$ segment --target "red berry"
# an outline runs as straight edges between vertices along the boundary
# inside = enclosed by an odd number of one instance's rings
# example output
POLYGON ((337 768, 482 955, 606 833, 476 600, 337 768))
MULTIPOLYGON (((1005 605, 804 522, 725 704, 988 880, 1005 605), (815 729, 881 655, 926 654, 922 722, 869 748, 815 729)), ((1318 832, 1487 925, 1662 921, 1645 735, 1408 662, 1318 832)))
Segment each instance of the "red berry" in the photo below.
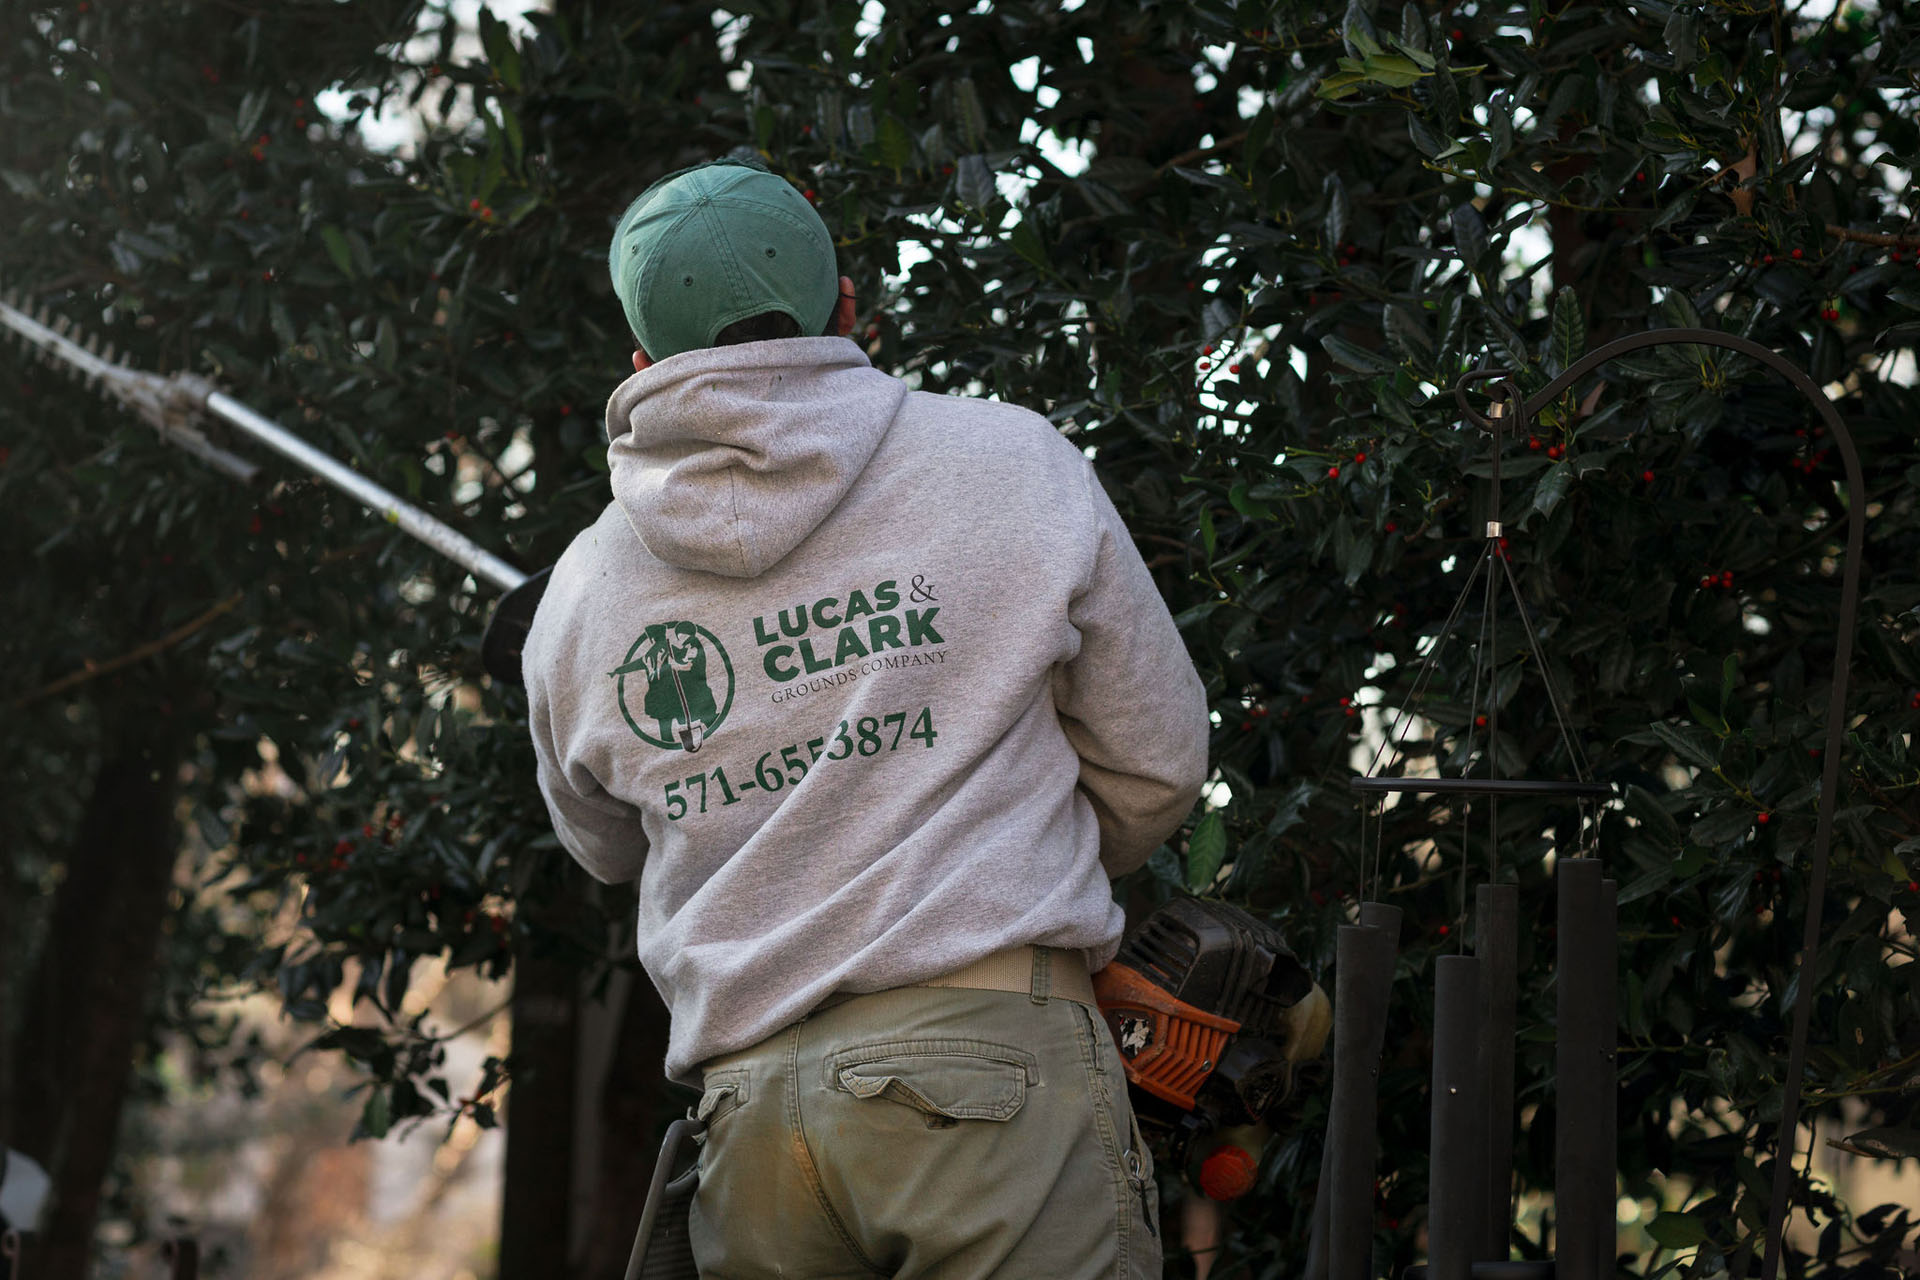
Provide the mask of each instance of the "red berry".
POLYGON ((1764 826, 1771 822, 1771 814, 1766 811, 1762 811, 1755 816, 1757 823, 1764 826))
POLYGON ((1327 475, 1331 478, 1338 478, 1340 474, 1340 467, 1337 465, 1331 465, 1327 471, 1327 475))
POLYGON ((811 202, 817 198, 814 189, 809 188, 803 190, 803 194, 804 198, 811 202))
POLYGON ((1920 881, 1909 880, 1906 887, 1909 892, 1920 892, 1920 881))
POLYGON ((472 198, 469 203, 469 207, 470 211, 478 211, 481 207, 482 202, 477 198, 472 198))
POLYGON ((375 826, 370 822, 363 824, 361 830, 363 836, 371 838, 375 833, 375 826))
POLYGON ((293 101, 292 106, 296 109, 303 109, 306 105, 307 100, 303 97, 296 97, 293 101))
POLYGON ((1476 727, 1485 728, 1488 723, 1488 718, 1485 714, 1476 715, 1474 722, 1476 727))
POLYGON ((563 403, 560 407, 559 411, 562 416, 566 416, 571 415, 573 409, 570 403, 563 403))
POLYGON ((1680 917, 1676 914, 1670 916, 1670 924, 1676 927, 1680 925, 1681 923, 1680 917))
POLYGON ((1437 933, 1443 937, 1450 935, 1450 926, 1446 924, 1440 924, 1437 928, 1437 933))
POLYGON ((1198 367, 1202 372, 1211 368, 1211 362, 1207 360, 1202 360, 1198 362, 1198 367))
POLYGON ((1798 260, 1803 258, 1803 250, 1799 248, 1792 249, 1790 255, 1793 259, 1798 260))
POLYGON ((1228 366, 1228 372, 1232 374, 1238 374, 1240 370, 1240 365, 1237 363, 1233 363, 1228 366))
POLYGON ((1252 731, 1253 727, 1251 720, 1242 720, 1240 727, 1242 732, 1252 731))
POLYGON ((1388 533, 1392 533, 1396 531, 1398 525, 1393 521, 1387 521, 1384 526, 1384 531, 1388 533))
POLYGON ((1449 37, 1453 41, 1457 42, 1464 39, 1464 33, 1462 29, 1456 27, 1450 30, 1449 37))
POLYGON ((1339 704, 1344 707, 1352 705, 1352 700, 1350 696, 1342 696, 1339 700, 1339 704))
POLYGON ((1714 585, 1715 580, 1710 576, 1701 577, 1699 584, 1701 588, 1709 588, 1714 585))
POLYGON ((1647 179, 1647 174, 1643 171, 1636 172, 1635 181, 1639 183, 1644 183, 1647 179))
POLYGON ((1348 717, 1356 716, 1357 712, 1356 708, 1348 707, 1343 714, 1348 717))
POLYGON ((1652 484, 1655 479, 1655 473, 1650 469, 1643 471, 1642 476, 1643 483, 1652 484))
POLYGON ((1724 587, 1731 587, 1733 580, 1733 573, 1729 570, 1723 570, 1720 576, 1720 584, 1724 587))
POLYGON ((1211 355, 1215 349, 1214 344, 1208 343, 1203 346, 1202 355, 1211 355))
POLYGON ((1507 537, 1503 536, 1497 540, 1497 547, 1500 552, 1504 553, 1509 548, 1509 541, 1507 537))
POLYGON ((1819 759, 1822 753, 1820 748, 1807 748, 1807 755, 1811 758, 1819 759))
POLYGON ((1268 716, 1269 712, 1267 707, 1263 705, 1256 705, 1250 709, 1250 715, 1256 718, 1264 718, 1268 716))
POLYGON ((1309 703, 1311 699, 1311 694, 1303 693, 1300 698, 1300 702, 1303 704, 1309 703))
POLYGON ((1364 463, 1367 459, 1367 455, 1364 451, 1355 453, 1353 460, 1356 464, 1364 463))
POLYGON ((261 517, 255 513, 250 519, 248 528, 250 533, 256 535, 262 532, 263 524, 261 517))
POLYGON ((264 270, 261 274, 261 278, 263 282, 271 283, 273 279, 273 273, 270 268, 269 270, 264 270))
POLYGON ((305 130, 307 123, 305 118, 300 116, 296 116, 293 122, 296 129, 305 130))
POLYGON ((1769 254, 1764 255, 1762 260, 1765 265, 1773 265, 1775 261, 1775 258, 1773 254, 1769 253, 1769 254))
POLYGON ((1537 451, 1542 448, 1542 442, 1536 437, 1529 437, 1528 446, 1529 450, 1537 451))
POLYGON ((1563 445, 1556 444, 1548 448, 1547 452, 1548 458, 1556 460, 1564 456, 1565 450, 1563 445))
POLYGON ((356 730, 360 728, 362 723, 361 719, 357 717, 352 717, 347 723, 348 730, 356 730))
POLYGON ((333 848, 333 856, 338 857, 343 857, 354 849, 353 841, 349 838, 340 838, 333 848))

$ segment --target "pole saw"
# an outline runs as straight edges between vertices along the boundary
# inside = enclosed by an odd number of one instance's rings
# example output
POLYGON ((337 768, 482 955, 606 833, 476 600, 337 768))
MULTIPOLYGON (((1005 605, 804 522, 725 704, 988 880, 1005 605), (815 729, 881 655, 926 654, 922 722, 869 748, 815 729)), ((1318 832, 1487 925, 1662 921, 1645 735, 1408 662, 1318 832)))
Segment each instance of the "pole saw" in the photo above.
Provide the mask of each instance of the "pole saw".
MULTIPOLYGON (((1288 1104, 1301 1096, 1297 1072, 1312 1078, 1333 1021, 1327 998, 1272 927, 1225 903, 1175 900, 1131 931, 1118 959, 1095 979, 1099 1004, 1122 1055, 1134 1108, 1152 1147, 1175 1165, 1190 1163, 1216 1141, 1198 1179, 1209 1197, 1230 1200, 1251 1190, 1253 1157, 1241 1149, 1291 1121, 1288 1104), (1191 1052, 1196 1034, 1205 1038, 1205 1052, 1191 1052)), ((190 372, 165 377, 130 367, 62 318, 28 315, 13 297, 0 298, 0 327, 19 336, 46 361, 135 413, 167 441, 245 485, 257 481, 260 467, 215 443, 194 423, 215 418, 278 454, 503 592, 482 635, 482 664, 494 680, 522 684, 521 653, 550 571, 522 572, 454 529, 190 372)), ((688 1164, 692 1142, 704 1123, 690 1118, 671 1125, 657 1165, 626 1274, 627 1280, 690 1280, 695 1275, 686 1217, 698 1175, 688 1164)), ((701 726, 689 713, 680 733, 689 752, 698 749, 701 726)), ((661 657, 680 676, 668 645, 661 657)))
POLYGON ((113 349, 80 332, 63 317, 50 319, 43 307, 37 317, 26 312, 12 296, 0 298, 0 327, 18 336, 47 363, 120 404, 153 427, 161 438, 245 485, 256 481, 260 468, 252 462, 215 444, 195 423, 195 419, 216 418, 310 473, 481 579, 503 590, 483 635, 481 654, 484 667, 495 680, 521 684, 520 658, 524 642, 547 581, 548 569, 529 574, 516 568, 445 523, 300 438, 276 422, 215 388, 206 378, 185 371, 162 377, 116 361, 113 349))

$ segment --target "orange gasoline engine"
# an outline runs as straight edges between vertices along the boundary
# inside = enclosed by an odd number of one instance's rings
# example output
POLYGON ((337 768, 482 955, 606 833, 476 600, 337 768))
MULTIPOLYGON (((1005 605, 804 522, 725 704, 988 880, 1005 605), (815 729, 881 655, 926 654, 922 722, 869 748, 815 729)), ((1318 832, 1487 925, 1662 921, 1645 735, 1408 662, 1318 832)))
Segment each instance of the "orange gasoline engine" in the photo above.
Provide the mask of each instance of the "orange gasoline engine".
MULTIPOLYGON (((1096 996, 1123 1059, 1136 1118, 1163 1167, 1181 1167, 1212 1138, 1234 1129, 1242 1144, 1250 1126, 1286 1127, 1289 1107, 1316 1066, 1332 1023, 1330 1001, 1272 927, 1223 902, 1183 897, 1164 905, 1128 934, 1114 962, 1093 976, 1096 996)), ((1246 1191, 1252 1180, 1235 1178, 1204 1189, 1246 1191)))

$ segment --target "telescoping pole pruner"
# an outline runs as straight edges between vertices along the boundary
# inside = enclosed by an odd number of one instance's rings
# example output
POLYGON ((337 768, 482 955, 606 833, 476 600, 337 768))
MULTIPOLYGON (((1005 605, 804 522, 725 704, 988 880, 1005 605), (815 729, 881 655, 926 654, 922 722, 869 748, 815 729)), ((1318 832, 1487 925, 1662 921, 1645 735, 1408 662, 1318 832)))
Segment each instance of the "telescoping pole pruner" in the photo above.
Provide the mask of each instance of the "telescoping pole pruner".
POLYGON ((131 411, 155 428, 161 437, 242 483, 253 483, 260 470, 254 463, 215 444, 193 424, 196 417, 215 417, 342 492, 435 551, 505 592, 489 621, 482 643, 482 663, 493 678, 520 684, 520 652, 548 577, 545 568, 530 575, 496 556, 456 530, 215 387, 207 379, 185 371, 162 377, 116 361, 111 346, 103 349, 96 338, 81 340, 64 318, 49 321, 44 309, 36 319, 7 299, 0 299, 0 327, 20 337, 47 361, 131 411))

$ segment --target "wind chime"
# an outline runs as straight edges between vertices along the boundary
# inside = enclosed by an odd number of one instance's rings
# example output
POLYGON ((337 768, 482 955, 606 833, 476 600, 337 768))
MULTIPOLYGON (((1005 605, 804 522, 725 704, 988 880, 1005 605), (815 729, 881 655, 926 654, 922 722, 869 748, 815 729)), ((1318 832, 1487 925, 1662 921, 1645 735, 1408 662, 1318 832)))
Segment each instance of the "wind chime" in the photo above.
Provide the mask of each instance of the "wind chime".
MULTIPOLYGON (((1788 1201, 1839 764, 1864 529, 1861 472, 1852 440, 1830 401, 1806 375, 1775 352, 1743 338, 1703 329, 1665 329, 1618 339, 1576 362, 1530 399, 1499 371, 1468 374, 1454 390, 1464 418, 1492 433, 1492 495, 1483 548, 1366 775, 1351 779, 1362 800, 1362 894, 1355 923, 1340 926, 1336 941, 1332 1089, 1306 1280, 1378 1280, 1372 1252, 1377 1134, 1377 1088, 1402 912, 1379 900, 1382 832, 1388 795, 1443 795, 1460 801, 1461 905, 1465 910, 1472 803, 1483 797, 1488 813, 1486 880, 1474 892, 1474 950, 1435 958, 1427 1264, 1410 1269, 1408 1280, 1604 1280, 1615 1274, 1617 888, 1598 858, 1599 810, 1613 792, 1595 779, 1567 724, 1564 707, 1504 550, 1499 505, 1503 428, 1525 437, 1536 414, 1604 362, 1642 347, 1688 342, 1739 351, 1783 373, 1814 405, 1841 451, 1851 503, 1809 901, 1778 1139, 1762 1280, 1775 1280, 1788 1201), (1519 886, 1501 880, 1499 801, 1507 795, 1573 801, 1580 815, 1576 856, 1556 855, 1554 1252, 1550 1261, 1510 1261, 1519 886), (1573 772, 1571 781, 1500 777, 1497 647, 1501 585, 1510 594, 1573 772), (1443 648, 1477 587, 1484 595, 1465 734, 1453 746, 1461 777, 1410 778, 1380 772, 1383 754, 1401 755, 1402 730, 1420 704, 1443 648), (1468 385, 1492 379, 1493 405, 1485 418, 1466 404, 1468 385), (1476 746, 1485 776, 1472 776, 1476 746)), ((1736 1280, 1746 1272, 1744 1251, 1733 1262, 1736 1280)))

